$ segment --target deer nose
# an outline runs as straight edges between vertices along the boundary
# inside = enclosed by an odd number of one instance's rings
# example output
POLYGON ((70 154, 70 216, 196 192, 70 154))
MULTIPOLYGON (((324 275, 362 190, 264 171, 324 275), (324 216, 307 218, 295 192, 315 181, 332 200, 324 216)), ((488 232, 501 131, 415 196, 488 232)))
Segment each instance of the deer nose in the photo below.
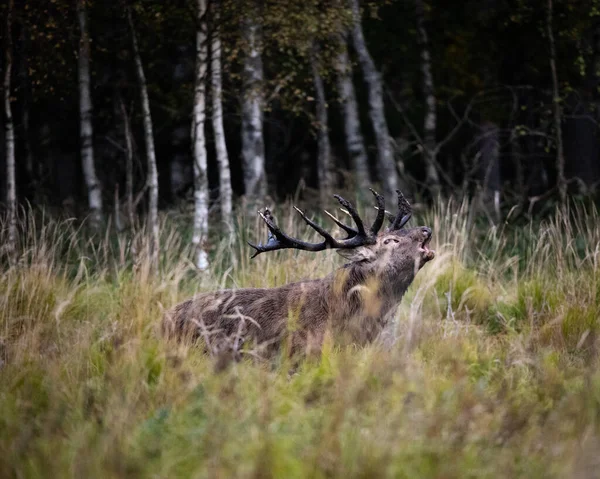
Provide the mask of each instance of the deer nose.
POLYGON ((427 238, 431 237, 432 233, 432 232, 431 228, 427 227, 422 227, 422 232, 425 238, 427 238))

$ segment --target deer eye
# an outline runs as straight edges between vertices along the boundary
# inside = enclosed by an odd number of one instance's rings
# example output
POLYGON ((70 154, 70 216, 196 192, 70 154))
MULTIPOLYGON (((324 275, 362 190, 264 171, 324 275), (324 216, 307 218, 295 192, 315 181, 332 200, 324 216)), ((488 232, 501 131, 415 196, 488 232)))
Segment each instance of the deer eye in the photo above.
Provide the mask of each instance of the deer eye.
POLYGON ((399 240, 394 238, 389 238, 385 240, 384 239, 384 244, 386 245, 390 243, 390 242, 399 243, 399 240))

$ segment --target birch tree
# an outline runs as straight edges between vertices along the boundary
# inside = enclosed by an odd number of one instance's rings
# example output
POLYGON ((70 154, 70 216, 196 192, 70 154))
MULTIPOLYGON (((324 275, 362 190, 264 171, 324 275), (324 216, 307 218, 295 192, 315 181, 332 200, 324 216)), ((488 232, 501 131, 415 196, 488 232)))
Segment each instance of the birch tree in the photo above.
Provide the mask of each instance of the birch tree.
POLYGON ((349 0, 353 17, 353 25, 351 32, 354 47, 356 51, 363 74, 364 80, 368 88, 369 113, 377 145, 377 162, 379 175, 383 185, 386 197, 392 197, 399 186, 398 178, 385 112, 381 74, 377 69, 367 47, 364 37, 361 22, 361 18, 358 0, 349 0))
POLYGON ((158 268, 159 244, 158 201, 158 177, 154 142, 153 125, 148 95, 146 79, 141 58, 137 37, 131 13, 131 8, 127 4, 126 9, 127 17, 132 43, 136 75, 138 82, 143 117, 144 139, 146 151, 147 167, 147 176, 146 185, 148 189, 148 200, 147 229, 150 236, 150 261, 153 268, 158 268))
POLYGON ((83 172, 87 188, 91 227, 97 231, 102 221, 102 196, 101 185, 97 175, 94 160, 92 115, 93 111, 90 88, 90 44, 87 23, 86 0, 77 0, 77 15, 80 32, 78 55, 79 112, 80 116, 80 150, 83 172))
POLYGON ((425 25, 425 8, 423 0, 415 0, 417 25, 417 35, 419 44, 421 48, 421 64, 423 92, 425 97, 425 108, 423 138, 422 145, 426 174, 426 185, 434 196, 438 195, 440 191, 440 182, 437 170, 436 128, 437 122, 436 101, 434 84, 431 69, 431 57, 429 47, 429 42, 427 32, 425 25))
POLYGON ((317 131, 318 150, 317 169, 319 189, 322 201, 329 197, 333 186, 333 169, 330 140, 328 130, 328 110, 323 79, 320 71, 319 50, 318 45, 315 41, 311 54, 311 66, 316 99, 316 109, 317 131))
POLYGON ((222 51, 220 32, 220 14, 221 4, 220 0, 213 0, 211 3, 213 27, 211 41, 211 82, 212 104, 212 122, 219 173, 219 188, 221 219, 228 234, 233 234, 232 204, 232 193, 231 176, 229 160, 226 144, 223 120, 222 91, 222 65, 221 63, 222 51))
POLYGON ((549 47, 549 62, 552 76, 553 98, 553 108, 556 146, 557 154, 556 160, 557 174, 557 184, 560 200, 564 203, 567 197, 567 185, 565 175, 565 160, 562 135, 562 118, 560 92, 556 67, 556 53, 553 30, 553 0, 548 0, 547 5, 547 12, 546 23, 549 47))
POLYGON ((11 105, 11 83, 13 52, 12 31, 12 24, 14 8, 14 0, 9 0, 6 16, 5 41, 5 47, 4 54, 5 60, 3 86, 5 126, 5 141, 6 175, 7 193, 6 195, 8 236, 7 247, 9 258, 14 261, 16 254, 17 231, 16 216, 16 186, 15 163, 15 139, 14 128, 11 105))
POLYGON ((242 23, 244 46, 243 87, 241 133, 242 139, 242 151, 245 194, 249 201, 253 202, 264 197, 266 192, 265 153, 263 133, 264 80, 262 56, 262 29, 259 17, 259 8, 256 0, 251 0, 251 6, 246 13, 242 23))
POLYGON ((367 155, 361 130, 357 100, 352 79, 352 70, 348 53, 345 35, 340 35, 340 49, 337 56, 336 67, 338 91, 343 108, 346 145, 350 157, 350 161, 358 188, 364 192, 370 185, 367 155))
POLYGON ((209 267, 208 256, 205 245, 208 233, 208 199, 207 156, 204 128, 205 120, 206 88, 207 58, 207 26, 206 22, 207 0, 196 0, 196 49, 194 95, 192 130, 194 191, 195 206, 193 236, 192 241, 195 251, 195 266, 202 271, 209 267))

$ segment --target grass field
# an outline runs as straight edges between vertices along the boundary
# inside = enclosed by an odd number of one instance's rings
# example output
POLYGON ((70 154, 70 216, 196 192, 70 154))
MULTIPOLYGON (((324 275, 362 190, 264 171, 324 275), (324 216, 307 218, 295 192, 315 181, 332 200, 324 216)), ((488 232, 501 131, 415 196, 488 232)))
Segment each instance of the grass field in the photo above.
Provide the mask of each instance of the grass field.
MULTIPOLYGON (((4 477, 97 478, 122 477, 397 477, 401 478, 598 477, 600 466, 600 337, 600 218, 595 210, 580 207, 560 210, 547 219, 494 228, 484 224, 467 227, 468 207, 450 203, 422 214, 411 223, 432 226, 437 259, 423 268, 397 311, 393 347, 340 348, 327 343, 320 358, 303 362, 292 376, 285 358, 259 363, 250 358, 216 374, 213 361, 196 347, 167 341, 157 333, 163 310, 197 291, 229 286, 273 286, 304 278, 324 276, 343 262, 335 253, 277 252, 252 259, 244 240, 262 238, 266 231, 254 218, 240 218, 236 240, 212 238, 213 266, 208 274, 193 271, 183 220, 173 215, 163 218, 160 272, 151 272, 145 259, 144 232, 88 240, 73 222, 37 218, 23 222, 19 264, 4 265, 0 281, 0 475, 4 477)), ((286 207, 276 212, 286 231, 308 239, 310 235, 286 207)))

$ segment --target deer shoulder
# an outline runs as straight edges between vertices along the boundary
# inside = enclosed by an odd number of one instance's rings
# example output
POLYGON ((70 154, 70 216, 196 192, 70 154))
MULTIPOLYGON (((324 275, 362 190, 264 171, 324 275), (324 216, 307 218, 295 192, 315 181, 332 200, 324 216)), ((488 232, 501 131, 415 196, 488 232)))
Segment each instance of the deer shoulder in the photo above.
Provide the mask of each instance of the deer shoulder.
POLYGON ((334 248, 349 262, 324 278, 302 281, 273 288, 251 288, 231 289, 199 294, 177 305, 165 314, 164 325, 167 331, 180 337, 200 338, 209 352, 228 350, 235 355, 246 346, 262 355, 269 355, 285 344, 291 353, 319 353, 326 331, 341 340, 362 344, 373 341, 385 327, 407 289, 422 266, 434 257, 434 253, 428 246, 432 233, 430 228, 424 226, 412 228, 404 227, 411 216, 411 206, 398 190, 398 212, 394 215, 385 212, 384 198, 372 190, 376 201, 377 216, 371 226, 367 229, 353 205, 340 196, 334 196, 353 220, 354 226, 347 225, 326 212, 346 234, 345 238, 337 239, 297 209, 303 220, 324 238, 320 243, 309 243, 289 236, 280 229, 268 209, 260 213, 269 231, 267 244, 250 245, 255 249, 254 255, 287 248, 315 252, 334 248), (381 232, 387 213, 390 226, 381 232))

